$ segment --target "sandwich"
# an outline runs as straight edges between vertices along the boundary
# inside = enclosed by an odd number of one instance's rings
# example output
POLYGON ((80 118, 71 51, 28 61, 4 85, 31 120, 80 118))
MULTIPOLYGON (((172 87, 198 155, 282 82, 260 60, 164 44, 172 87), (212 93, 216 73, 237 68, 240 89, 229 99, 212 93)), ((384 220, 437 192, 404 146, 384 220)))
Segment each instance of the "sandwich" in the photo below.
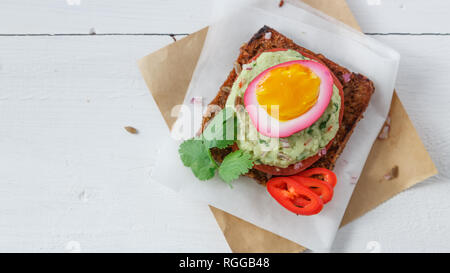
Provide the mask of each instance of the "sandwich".
POLYGON ((215 176, 217 170, 220 178, 230 184, 241 175, 252 178, 262 185, 266 186, 270 194, 284 207, 297 214, 312 215, 320 212, 324 204, 331 200, 337 179, 332 171, 337 160, 367 107, 375 88, 372 82, 365 76, 352 72, 328 59, 324 55, 315 53, 296 44, 291 40, 268 26, 264 26, 246 43, 241 46, 239 55, 232 70, 214 98, 208 106, 216 111, 207 111, 203 119, 201 134, 197 137, 182 143, 179 150, 180 156, 185 166, 190 167, 199 180, 207 180, 215 176))

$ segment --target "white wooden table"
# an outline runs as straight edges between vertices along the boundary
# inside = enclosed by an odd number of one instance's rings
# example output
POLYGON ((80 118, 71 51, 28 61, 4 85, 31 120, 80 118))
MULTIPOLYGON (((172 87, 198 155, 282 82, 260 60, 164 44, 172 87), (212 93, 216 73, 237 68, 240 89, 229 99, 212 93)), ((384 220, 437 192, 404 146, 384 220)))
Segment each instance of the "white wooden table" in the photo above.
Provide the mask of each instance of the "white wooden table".
MULTIPOLYGON (((187 200, 148 180, 155 160, 154 149, 150 144, 153 133, 166 128, 159 128, 151 121, 159 117, 159 113, 137 69, 136 59, 172 42, 171 33, 179 38, 209 24, 210 4, 208 0, 39 0, 1 0, 0 5, 0 252, 62 252, 139 251, 162 252, 226 252, 230 251, 219 229, 206 205, 187 200), (131 135, 122 128, 129 125, 139 129, 139 134, 131 135)), ((349 4, 364 32, 399 50, 402 59, 396 87, 400 97, 441 174, 402 193, 339 231, 333 250, 337 252, 397 251, 418 252, 450 251, 450 183, 450 2, 446 0, 348 0, 349 4)))

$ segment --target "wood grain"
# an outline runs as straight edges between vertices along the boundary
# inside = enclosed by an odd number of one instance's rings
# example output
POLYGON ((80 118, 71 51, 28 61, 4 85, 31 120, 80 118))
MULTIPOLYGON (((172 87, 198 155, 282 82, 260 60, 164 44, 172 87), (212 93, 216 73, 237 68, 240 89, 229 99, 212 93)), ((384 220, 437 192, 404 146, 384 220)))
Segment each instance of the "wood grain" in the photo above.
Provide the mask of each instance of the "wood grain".
MULTIPOLYGON (((21 251, 65 251, 66 244, 72 240, 78 240, 85 251, 177 251, 229 251, 222 235, 206 206, 183 200, 159 186, 141 181, 148 181, 155 152, 148 144, 153 135, 162 129, 155 121, 161 117, 138 72, 135 61, 141 56, 171 42, 170 37, 122 36, 82 37, 2 37, 0 45, 0 80, 2 84, 0 96, 0 165, 8 168, 0 168, 0 211, 2 218, 0 225, 0 251, 12 250, 21 251), (130 135, 122 128, 129 125, 140 130, 140 135, 130 135), (196 243, 192 243, 193 238, 203 238, 196 243), (162 205, 164 214, 157 212, 162 205), (188 223, 179 227, 178 222, 188 223)), ((445 188, 450 175, 447 165, 450 160, 450 132, 444 124, 450 124, 448 88, 450 81, 442 72, 450 71, 450 37, 388 37, 382 36, 381 40, 399 50, 403 57, 397 85, 397 91, 440 171, 440 176, 431 180, 439 183, 425 183, 429 197, 438 197, 445 188)), ((371 229, 379 230, 377 239, 385 245, 391 237, 404 239, 412 249, 432 249, 445 236, 450 237, 449 230, 441 230, 440 236, 427 236, 429 243, 423 244, 424 235, 413 238, 395 227, 400 220, 411 223, 408 233, 419 234, 429 226, 443 226, 450 217, 450 210, 439 209, 433 198, 427 198, 431 208, 435 208, 441 217, 432 217, 425 221, 416 219, 417 211, 409 209, 408 202, 421 200, 420 191, 415 189, 394 198, 394 202, 383 205, 385 211, 392 205, 402 214, 396 219, 387 218, 375 212, 345 227, 336 250, 342 251, 358 249, 358 242, 363 244, 359 250, 365 250, 365 240, 370 240, 371 229), (352 227, 359 230, 359 237, 350 238, 352 227), (343 244, 342 239, 354 240, 354 244, 343 244), (389 236, 381 236, 382 230, 391 232, 389 236), (370 228, 363 221, 373 223, 370 228), (380 220, 376 224, 371 216, 380 220)))
MULTIPOLYGON (((210 21, 210 14, 211 0, 155 0, 151 1, 139 0, 98 0, 94 1, 84 0, 2 0, 0 11, 0 34, 12 34, 67 33, 88 34, 93 27, 98 34, 107 33, 192 33, 208 25, 210 21)), ((393 32, 410 33, 420 33, 424 32, 437 33, 450 33, 450 26, 448 22, 448 12, 450 8, 450 1, 440 0, 391 0, 387 1, 361 0, 348 0, 349 5, 357 20, 365 32, 376 33, 389 33, 393 32)), ((276 6, 279 0, 271 0, 276 6)))
MULTIPOLYGON (((170 36, 91 36, 18 37, 0 36, 0 243, 0 252, 10 251, 25 252, 45 251, 56 252, 72 251, 78 247, 84 252, 116 251, 221 252, 230 250, 207 206, 183 199, 148 179, 157 153, 147 142, 164 127, 158 111, 137 69, 136 62, 139 58, 172 42, 170 36), (139 130, 139 135, 127 134, 123 126, 132 126, 139 130)), ((448 251, 450 242, 450 203, 446 201, 450 177, 450 128, 449 106, 450 36, 373 36, 398 50, 402 56, 396 90, 441 174, 402 193, 339 231, 333 251, 344 252, 370 251, 369 242, 377 242, 383 252, 409 251, 414 252, 448 251)), ((93 1, 81 0, 81 6, 68 6, 65 1, 47 0, 3 0, 0 6, 0 34, 78 33, 87 34, 94 26, 96 33, 190 33, 206 25, 208 21, 207 0, 93 1)), ((349 0, 349 5, 364 32, 449 33, 449 1, 394 0, 382 1, 380 6, 368 6, 368 1, 349 0)))
POLYGON ((202 203, 184 200, 167 189, 149 180, 157 151, 149 143, 156 134, 167 130, 137 68, 136 60, 145 54, 171 42, 170 38, 156 37, 2 37, 0 45, 0 80, 1 84, 0 103, 0 182, 0 251, 40 251, 65 252, 72 241, 79 242, 82 252, 101 251, 169 251, 228 252, 229 248, 208 207, 202 203), (140 133, 134 136, 124 130, 123 126, 134 126, 140 133))

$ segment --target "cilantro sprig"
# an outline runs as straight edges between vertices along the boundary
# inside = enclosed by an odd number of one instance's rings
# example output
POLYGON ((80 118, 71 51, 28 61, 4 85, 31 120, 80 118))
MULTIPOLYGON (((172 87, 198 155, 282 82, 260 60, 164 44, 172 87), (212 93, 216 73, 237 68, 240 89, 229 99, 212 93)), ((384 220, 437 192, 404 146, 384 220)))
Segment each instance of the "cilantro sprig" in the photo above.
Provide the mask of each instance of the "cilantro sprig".
POLYGON ((238 150, 231 153, 226 156, 223 161, 219 168, 218 172, 221 179, 227 183, 230 183, 241 175, 246 173, 253 167, 253 163, 249 154, 242 151, 242 150, 238 150))
POLYGON ((217 168, 217 164, 211 159, 210 155, 209 150, 202 140, 194 139, 189 140, 185 141, 180 145, 179 152, 182 161, 185 166, 191 168, 195 176, 201 180, 207 180, 213 178, 215 174, 217 168))
POLYGON ((237 131, 237 120, 234 111, 228 108, 224 108, 213 118, 201 136, 184 141, 179 148, 179 154, 182 161, 185 166, 191 168, 195 176, 200 180, 208 180, 214 177, 217 171, 220 178, 225 182, 231 186, 231 182, 236 179, 241 175, 246 174, 253 166, 253 162, 250 155, 240 150, 228 154, 220 165, 214 159, 211 154, 211 148, 218 148, 223 149, 235 143, 237 131))

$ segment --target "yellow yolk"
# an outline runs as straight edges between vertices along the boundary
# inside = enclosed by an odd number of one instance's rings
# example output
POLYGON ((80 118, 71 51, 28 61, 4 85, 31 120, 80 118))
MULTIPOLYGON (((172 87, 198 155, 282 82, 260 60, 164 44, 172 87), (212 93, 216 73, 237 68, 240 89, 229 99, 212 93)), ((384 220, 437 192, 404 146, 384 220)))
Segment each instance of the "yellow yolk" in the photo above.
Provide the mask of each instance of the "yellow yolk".
POLYGON ((319 89, 321 81, 319 77, 312 71, 308 68, 299 64, 293 64, 288 66, 276 68, 268 72, 258 83, 256 87, 256 95, 258 103, 266 110, 269 115, 281 121, 287 121, 298 117, 305 113, 313 107, 317 101, 319 94, 319 89))

